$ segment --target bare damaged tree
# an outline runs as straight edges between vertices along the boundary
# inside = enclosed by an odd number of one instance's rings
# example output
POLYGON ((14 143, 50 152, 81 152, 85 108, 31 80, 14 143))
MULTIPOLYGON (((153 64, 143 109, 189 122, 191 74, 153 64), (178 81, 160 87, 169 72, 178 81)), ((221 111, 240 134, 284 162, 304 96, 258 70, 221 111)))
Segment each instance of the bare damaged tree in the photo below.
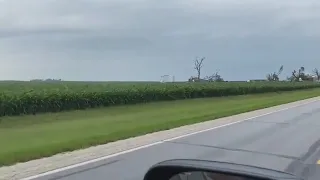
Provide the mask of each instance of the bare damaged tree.
POLYGON ((320 76, 319 72, 317 68, 316 67, 313 71, 314 75, 316 76, 318 81, 320 80, 320 76))
POLYGON ((279 69, 277 73, 276 72, 268 74, 267 76, 267 80, 270 81, 279 81, 279 75, 282 73, 283 69, 283 64, 279 69))
POLYGON ((216 73, 210 76, 207 76, 204 78, 210 82, 222 82, 225 80, 221 77, 220 73, 219 75, 217 71, 216 73))
POLYGON ((290 77, 291 81, 295 81, 306 80, 307 78, 304 72, 305 70, 305 68, 304 67, 300 67, 298 71, 294 70, 292 73, 292 76, 290 77))
POLYGON ((201 70, 203 66, 203 62, 205 58, 206 57, 204 57, 200 59, 196 58, 194 66, 194 68, 197 72, 197 76, 198 80, 200 80, 201 74, 201 70))

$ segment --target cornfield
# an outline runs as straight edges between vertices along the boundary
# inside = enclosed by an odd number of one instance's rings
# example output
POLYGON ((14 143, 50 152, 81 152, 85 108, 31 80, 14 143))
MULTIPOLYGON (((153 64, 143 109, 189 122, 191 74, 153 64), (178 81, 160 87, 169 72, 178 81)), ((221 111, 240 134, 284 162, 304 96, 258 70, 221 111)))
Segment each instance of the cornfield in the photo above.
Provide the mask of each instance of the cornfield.
POLYGON ((28 114, 34 114, 48 112, 55 112, 109 106, 143 103, 155 101, 165 101, 194 98, 213 97, 239 95, 270 92, 287 91, 314 88, 320 87, 319 83, 293 82, 265 82, 235 83, 231 82, 211 83, 141 83, 117 83, 95 82, 6 82, 0 82, 0 116, 6 116, 28 114))

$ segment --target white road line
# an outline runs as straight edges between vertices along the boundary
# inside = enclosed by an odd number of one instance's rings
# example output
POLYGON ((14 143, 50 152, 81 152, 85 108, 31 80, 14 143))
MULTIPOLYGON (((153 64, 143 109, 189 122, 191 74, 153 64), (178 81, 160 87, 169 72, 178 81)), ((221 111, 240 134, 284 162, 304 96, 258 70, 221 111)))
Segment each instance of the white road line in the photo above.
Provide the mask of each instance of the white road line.
POLYGON ((302 106, 319 101, 318 99, 305 103, 277 110, 267 113, 256 116, 255 116, 234 122, 206 129, 195 132, 189 133, 179 136, 160 141, 130 149, 109 155, 94 159, 80 163, 68 166, 50 171, 32 176, 25 178, 19 180, 32 180, 57 173, 72 169, 86 165, 104 160, 114 157, 132 152, 150 147, 161 144, 165 142, 175 140, 194 135, 209 131, 220 128, 228 126, 242 122, 253 119, 261 117, 279 112, 298 107, 302 106))

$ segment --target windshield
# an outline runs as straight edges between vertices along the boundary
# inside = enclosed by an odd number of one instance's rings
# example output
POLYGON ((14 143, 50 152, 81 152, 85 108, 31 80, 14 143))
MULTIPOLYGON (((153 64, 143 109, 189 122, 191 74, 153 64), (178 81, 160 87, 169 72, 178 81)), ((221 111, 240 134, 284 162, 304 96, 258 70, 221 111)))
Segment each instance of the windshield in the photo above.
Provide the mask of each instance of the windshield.
MULTIPOLYGON (((235 163, 286 172, 302 178, 313 176, 316 180, 320 180, 320 134, 320 0, 0 0, 0 179, 12 179, 31 180, 39 179, 80 180, 141 180, 149 167, 160 162, 171 159, 197 159, 235 163)), ((201 175, 192 172, 191 177, 201 175)))

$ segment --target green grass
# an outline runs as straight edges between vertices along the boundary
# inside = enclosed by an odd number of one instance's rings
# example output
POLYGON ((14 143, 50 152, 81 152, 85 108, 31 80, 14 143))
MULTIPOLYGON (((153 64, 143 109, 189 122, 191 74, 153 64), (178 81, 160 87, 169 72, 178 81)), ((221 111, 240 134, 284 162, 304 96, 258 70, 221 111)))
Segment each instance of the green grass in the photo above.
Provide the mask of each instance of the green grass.
POLYGON ((196 99, 162 102, 134 105, 92 109, 81 111, 75 111, 35 115, 31 115, 7 117, 0 117, 0 165, 2 166, 30 160, 52 155, 62 152, 88 147, 93 145, 102 144, 126 138, 140 135, 152 132, 204 121, 249 111, 294 101, 314 97, 320 95, 320 89, 312 89, 308 90, 296 91, 277 93, 272 93, 240 96, 236 96, 196 99))

